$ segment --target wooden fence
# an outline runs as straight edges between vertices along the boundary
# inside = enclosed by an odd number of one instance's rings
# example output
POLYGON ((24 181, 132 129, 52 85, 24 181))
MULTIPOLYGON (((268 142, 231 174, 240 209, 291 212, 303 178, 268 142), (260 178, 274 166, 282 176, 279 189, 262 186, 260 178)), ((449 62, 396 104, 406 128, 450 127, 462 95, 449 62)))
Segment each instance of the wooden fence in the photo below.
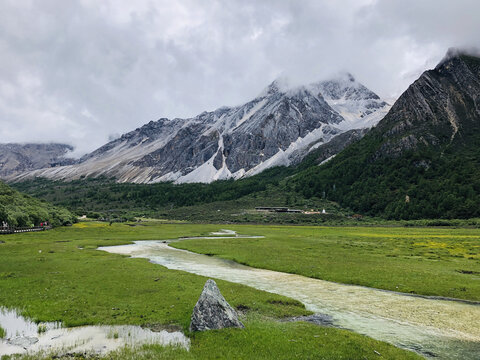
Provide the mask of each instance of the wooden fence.
POLYGON ((0 235, 3 234, 7 234, 22 233, 27 232, 42 231, 51 229, 51 227, 49 226, 37 226, 35 227, 0 227, 0 235))

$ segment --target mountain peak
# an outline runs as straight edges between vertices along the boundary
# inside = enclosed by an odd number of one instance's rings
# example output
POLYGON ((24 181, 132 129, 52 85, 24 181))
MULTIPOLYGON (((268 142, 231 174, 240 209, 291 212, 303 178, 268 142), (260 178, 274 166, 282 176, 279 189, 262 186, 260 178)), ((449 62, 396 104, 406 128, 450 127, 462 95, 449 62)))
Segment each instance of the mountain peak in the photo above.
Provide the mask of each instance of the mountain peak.
POLYGON ((445 65, 448 62, 455 59, 459 59, 462 57, 467 56, 476 57, 480 57, 480 49, 476 48, 458 48, 452 47, 450 48, 449 48, 446 54, 436 67, 436 69, 438 69, 445 65))
POLYGON ((277 78, 260 93, 259 98, 281 93, 286 93, 291 91, 296 92, 297 90, 308 89, 315 89, 323 86, 326 84, 330 84, 343 89, 361 86, 350 72, 344 71, 346 72, 340 72, 323 80, 302 84, 294 81, 290 78, 284 75, 277 78))
POLYGON ((412 151, 427 147, 444 150, 453 146, 462 146, 467 145, 479 130, 479 123, 478 106, 476 101, 480 93, 480 59, 473 49, 466 49, 451 48, 439 64, 432 70, 425 71, 398 99, 387 116, 377 125, 377 130, 383 132, 388 141, 378 153, 397 156, 407 150, 412 151))
POLYGON ((356 80, 353 75, 349 72, 344 71, 346 72, 341 72, 339 73, 335 76, 330 79, 330 81, 341 81, 353 83, 356 83, 356 80))
POLYGON ((285 76, 281 76, 277 78, 271 83, 260 93, 259 97, 264 97, 269 96, 280 93, 283 93, 287 91, 292 88, 291 80, 285 76))

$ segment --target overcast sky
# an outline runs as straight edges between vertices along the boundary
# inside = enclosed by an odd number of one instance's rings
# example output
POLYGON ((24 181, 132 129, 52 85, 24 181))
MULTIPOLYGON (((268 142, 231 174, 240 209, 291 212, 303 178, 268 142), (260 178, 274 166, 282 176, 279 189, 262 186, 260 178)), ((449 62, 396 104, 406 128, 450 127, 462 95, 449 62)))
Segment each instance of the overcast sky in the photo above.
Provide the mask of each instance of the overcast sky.
POLYGON ((468 0, 233 0, 0 0, 0 142, 62 142, 74 145, 78 154, 93 150, 111 138, 162 117, 187 117, 225 105, 238 105, 254 97, 277 76, 284 74, 300 84, 321 79, 337 71, 347 70, 368 87, 384 98, 397 97, 426 69, 434 67, 450 47, 480 47, 480 0, 468 0))

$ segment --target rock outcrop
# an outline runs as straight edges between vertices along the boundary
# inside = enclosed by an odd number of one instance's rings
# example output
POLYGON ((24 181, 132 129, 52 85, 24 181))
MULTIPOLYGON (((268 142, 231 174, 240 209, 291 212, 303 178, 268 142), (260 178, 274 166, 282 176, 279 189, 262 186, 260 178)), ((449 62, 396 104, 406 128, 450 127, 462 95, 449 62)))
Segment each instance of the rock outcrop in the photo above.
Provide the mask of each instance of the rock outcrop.
POLYGON ((36 344, 39 340, 37 337, 29 336, 22 336, 20 337, 16 337, 7 341, 7 344, 24 348, 25 350, 32 345, 36 344))
POLYGON ((363 129, 353 129, 340 134, 332 138, 328 143, 312 144, 303 154, 299 154, 298 158, 293 161, 293 164, 298 164, 304 159, 300 166, 301 169, 305 169, 309 166, 321 164, 333 158, 337 153, 341 152, 344 148, 353 143, 360 140, 369 130, 365 128, 363 129))
POLYGON ((191 319, 190 331, 201 331, 226 328, 231 327, 244 328, 244 325, 239 321, 237 313, 227 302, 220 292, 214 280, 208 279, 204 287, 202 293, 197 303, 194 308, 191 319))

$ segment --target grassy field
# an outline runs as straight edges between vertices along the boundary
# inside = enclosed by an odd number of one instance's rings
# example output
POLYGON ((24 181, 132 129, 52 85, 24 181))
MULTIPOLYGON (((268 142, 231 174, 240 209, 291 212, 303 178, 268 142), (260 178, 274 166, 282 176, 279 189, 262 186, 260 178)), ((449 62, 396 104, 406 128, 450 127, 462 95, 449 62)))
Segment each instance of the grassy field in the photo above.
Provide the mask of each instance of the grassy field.
MULTIPOLYGON (((123 244, 142 239, 165 239, 186 236, 203 235, 220 229, 218 225, 200 225, 151 223, 134 226, 124 224, 80 223, 68 228, 60 228, 46 232, 3 236, 0 246, 0 306, 20 309, 22 314, 38 321, 61 321, 66 326, 75 326, 88 324, 111 324, 166 325, 186 331, 189 324, 191 312, 201 292, 205 278, 183 272, 170 270, 141 259, 129 259, 95 250, 99 246, 123 244)), ((419 356, 378 341, 340 329, 322 328, 310 324, 278 322, 278 319, 308 313, 302 304, 291 299, 223 281, 217 281, 224 296, 233 306, 250 309, 242 318, 246 326, 245 330, 227 330, 188 334, 193 341, 190 353, 177 349, 149 346, 137 351, 127 349, 108 355, 105 359, 148 359, 153 358, 180 359, 244 359, 248 358, 283 359, 299 358, 304 359, 379 359, 413 359, 419 356)), ((244 231, 254 231, 253 226, 244 231)), ((258 229, 264 233, 268 228, 258 229)))
POLYGON ((255 267, 291 273, 348 284, 353 284, 408 293, 456 298, 480 301, 480 229, 426 228, 320 227, 264 226, 232 226, 227 227, 245 234, 264 235, 265 239, 235 239, 187 240, 173 244, 175 247, 229 259, 255 267))

